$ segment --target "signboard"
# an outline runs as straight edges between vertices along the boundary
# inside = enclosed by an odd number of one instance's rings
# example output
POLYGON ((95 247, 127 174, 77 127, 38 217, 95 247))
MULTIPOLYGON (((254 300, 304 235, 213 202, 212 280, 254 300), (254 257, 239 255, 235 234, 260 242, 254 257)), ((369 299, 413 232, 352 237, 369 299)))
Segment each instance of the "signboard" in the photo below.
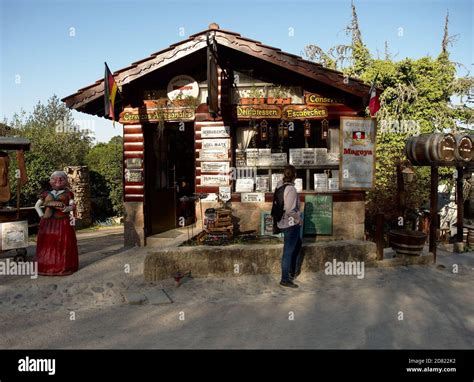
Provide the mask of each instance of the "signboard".
POLYGON ((0 250, 9 250, 19 248, 24 248, 28 247, 28 221, 18 221, 12 222, 0 223, 0 250))
POLYGON ((228 173, 230 170, 229 162, 202 162, 201 165, 201 171, 204 172, 211 172, 228 173))
POLYGON ((284 236, 283 235, 282 233, 278 234, 273 234, 273 217, 271 216, 271 212, 262 211, 261 214, 261 235, 270 235, 280 237, 284 236))
POLYGON ((230 137, 230 130, 229 126, 205 126, 201 127, 201 137, 204 138, 226 138, 230 137))
POLYGON ((143 179, 142 170, 136 170, 138 169, 133 170, 127 169, 125 171, 125 181, 129 183, 142 183, 143 181, 143 179))
POLYGON ((340 144, 341 160, 340 164, 339 187, 342 190, 365 190, 370 189, 374 186, 375 164, 375 119, 358 117, 341 117, 340 120, 341 125, 340 144))
POLYGON ((305 195, 304 222, 304 235, 332 235, 333 215, 333 202, 332 195, 305 195))
POLYGON ((242 193, 241 196, 241 202, 249 203, 256 202, 265 202, 265 193, 260 193, 256 192, 254 193, 242 193))
POLYGON ((306 94, 305 99, 305 103, 308 105, 327 105, 342 104, 346 103, 344 97, 325 97, 318 94, 312 93, 310 94, 306 94))
POLYGON ((199 158, 202 162, 203 161, 225 160, 228 159, 228 150, 226 149, 207 149, 205 150, 200 150, 199 154, 199 158))
POLYGON ((128 158, 125 160, 126 164, 126 168, 131 169, 141 169, 142 167, 143 159, 139 158, 128 158))
POLYGON ((251 106, 237 106, 236 109, 238 119, 281 119, 282 114, 281 110, 278 106, 274 105, 253 105, 251 106))
POLYGON ((231 198, 231 188, 230 186, 226 186, 224 187, 219 187, 219 197, 222 201, 226 202, 230 200, 231 198))
POLYGON ((204 139, 206 140, 202 140, 202 149, 204 150, 219 149, 229 149, 230 147, 230 139, 204 139))
POLYGON ((269 167, 271 164, 272 157, 271 153, 271 149, 258 149, 258 153, 257 166, 269 167))
POLYGON ((282 113, 282 119, 287 120, 302 119, 300 120, 311 119, 320 119, 328 117, 328 112, 326 108, 321 106, 320 107, 316 106, 296 105, 288 105, 284 107, 282 113))
POLYGON ((256 179, 256 188, 255 188, 257 192, 268 192, 270 187, 270 179, 268 175, 266 176, 257 176, 256 179))
POLYGON ((207 175, 202 175, 200 176, 201 182, 201 186, 213 186, 228 185, 229 181, 229 176, 227 175, 209 175, 205 174, 207 175))
POLYGON ((287 165, 287 153, 272 153, 271 156, 271 166, 283 166, 287 165))
POLYGON ((236 192, 253 192, 254 188, 254 180, 252 179, 237 179, 236 182, 236 192))
POLYGON ((182 97, 190 97, 197 98, 199 94, 199 88, 198 84, 195 79, 187 75, 178 75, 170 80, 167 86, 167 94, 169 99, 172 100, 179 96, 182 97))
POLYGON ((119 123, 126 124, 135 124, 138 122, 149 122, 151 123, 163 121, 192 121, 195 117, 195 112, 193 108, 125 108, 123 112, 120 112, 119 123))

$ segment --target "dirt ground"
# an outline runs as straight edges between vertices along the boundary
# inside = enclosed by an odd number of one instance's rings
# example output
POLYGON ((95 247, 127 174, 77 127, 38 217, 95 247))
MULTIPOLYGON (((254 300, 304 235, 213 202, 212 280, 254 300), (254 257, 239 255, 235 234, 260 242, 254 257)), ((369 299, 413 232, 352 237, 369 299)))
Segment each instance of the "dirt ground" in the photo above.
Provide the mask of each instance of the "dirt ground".
MULTIPOLYGON (((286 289, 278 285, 279 275, 264 275, 221 278, 184 279, 178 288, 173 278, 155 283, 143 282, 143 263, 147 249, 135 248, 126 250, 122 248, 123 234, 119 228, 104 231, 79 234, 80 270, 73 275, 65 277, 0 276, 0 348, 51 349, 65 348, 136 349, 213 349, 234 348, 245 349, 300 348, 323 349, 472 349, 474 345, 474 253, 452 254, 440 251, 437 265, 384 268, 366 268, 363 280, 353 276, 330 276, 323 272, 302 274, 298 280, 299 289, 286 289)), ((34 252, 34 245, 28 251, 34 252)))

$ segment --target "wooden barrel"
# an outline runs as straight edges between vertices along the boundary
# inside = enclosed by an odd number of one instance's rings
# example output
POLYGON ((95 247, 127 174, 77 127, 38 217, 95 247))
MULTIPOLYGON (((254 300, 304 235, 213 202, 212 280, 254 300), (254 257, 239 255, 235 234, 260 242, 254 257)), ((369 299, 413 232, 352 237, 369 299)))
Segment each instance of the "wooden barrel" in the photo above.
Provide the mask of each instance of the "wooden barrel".
POLYGON ((413 165, 454 165, 455 161, 456 139, 454 135, 449 133, 435 133, 431 134, 421 134, 421 135, 408 138, 405 148, 405 154, 413 165))
POLYGON ((397 253, 406 255, 415 256, 420 255, 422 251, 427 238, 426 234, 420 231, 416 231, 404 229, 396 229, 389 232, 389 237, 390 245, 397 253))
POLYGON ((468 230, 469 232, 468 228, 463 228, 463 242, 467 244, 468 242, 468 230))
POLYGON ((470 135, 464 134, 455 135, 456 141, 455 160, 459 163, 466 163, 472 161, 473 151, 473 139, 470 135))

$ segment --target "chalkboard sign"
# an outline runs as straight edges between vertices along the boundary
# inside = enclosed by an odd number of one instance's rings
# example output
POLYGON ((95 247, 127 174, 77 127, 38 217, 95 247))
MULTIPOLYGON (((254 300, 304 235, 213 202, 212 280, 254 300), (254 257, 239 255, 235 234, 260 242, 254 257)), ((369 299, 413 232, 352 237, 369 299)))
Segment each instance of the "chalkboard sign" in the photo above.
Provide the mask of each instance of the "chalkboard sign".
POLYGON ((332 195, 305 195, 304 222, 304 235, 332 235, 333 211, 333 204, 332 195))

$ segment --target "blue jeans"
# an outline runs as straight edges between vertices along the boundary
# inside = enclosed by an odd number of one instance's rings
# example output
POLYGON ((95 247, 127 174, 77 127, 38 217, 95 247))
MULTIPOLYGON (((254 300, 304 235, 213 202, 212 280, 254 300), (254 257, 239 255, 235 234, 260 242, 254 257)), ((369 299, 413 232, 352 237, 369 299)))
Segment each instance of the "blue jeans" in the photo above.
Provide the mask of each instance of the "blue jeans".
POLYGON ((282 274, 281 281, 286 282, 290 281, 290 275, 294 276, 295 274, 300 273, 303 258, 300 253, 302 242, 300 237, 300 233, 301 225, 296 225, 288 228, 282 229, 284 236, 284 243, 283 254, 281 262, 282 274))

